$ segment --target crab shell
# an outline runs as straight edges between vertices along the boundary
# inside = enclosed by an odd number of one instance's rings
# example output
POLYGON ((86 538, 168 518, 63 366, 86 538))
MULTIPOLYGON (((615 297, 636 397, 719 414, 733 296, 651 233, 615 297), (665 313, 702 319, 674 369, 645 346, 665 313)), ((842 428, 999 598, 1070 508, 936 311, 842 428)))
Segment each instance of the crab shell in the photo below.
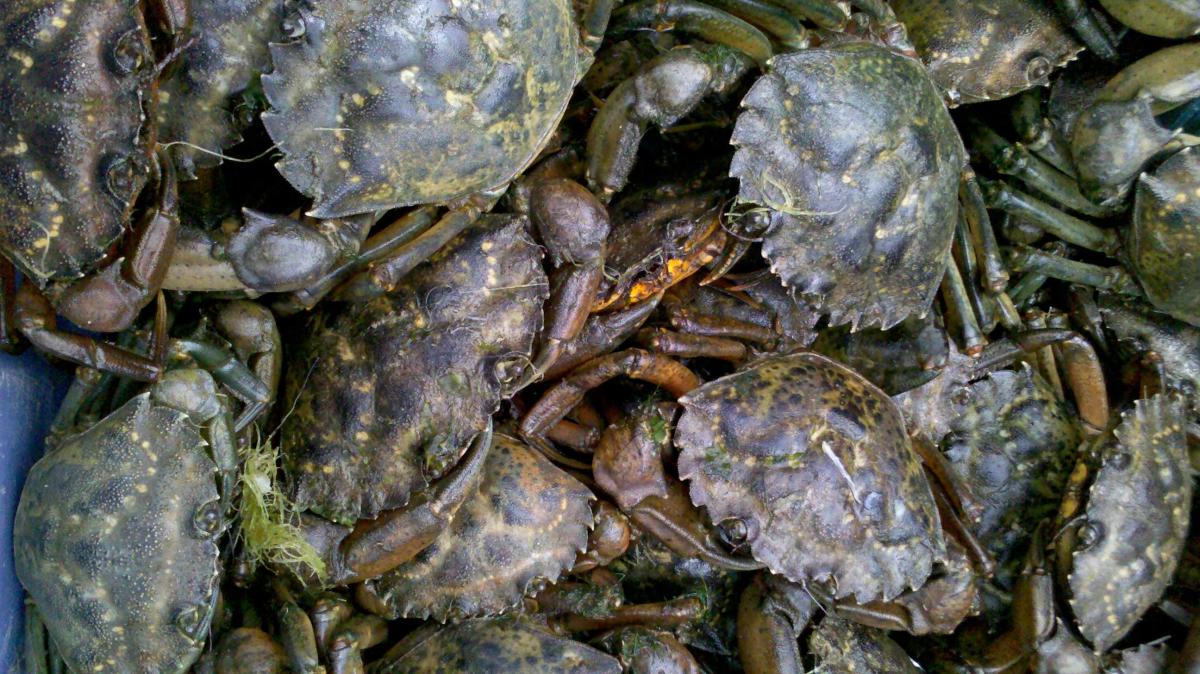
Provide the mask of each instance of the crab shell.
POLYGON ((478 490, 462 504, 449 528, 412 560, 374 580, 368 581, 360 592, 372 597, 370 603, 386 608, 387 618, 432 618, 441 621, 498 614, 516 607, 537 580, 555 582, 561 573, 572 566, 578 553, 585 549, 592 520, 591 491, 540 454, 509 435, 497 434, 485 465, 483 480, 478 490))
POLYGON ((936 87, 920 63, 870 43, 857 42, 778 55, 746 95, 731 139, 737 148, 729 173, 740 180, 740 199, 770 209, 761 251, 772 269, 794 295, 830 315, 830 324, 890 327, 910 315, 926 312, 943 275, 958 214, 958 187, 966 151, 936 87))
POLYGON ((1070 603, 1081 633, 1099 653, 1108 650, 1130 630, 1146 610, 1157 602, 1172 578, 1186 542, 1193 488, 1185 427, 1187 423, 1183 399, 1166 393, 1137 401, 1099 448, 1101 464, 1088 494, 1085 518, 1093 540, 1081 540, 1073 552, 1069 579, 1070 603))
POLYGON ((621 674, 621 666, 616 659, 585 644, 551 634, 517 620, 502 618, 473 620, 437 628, 398 657, 374 663, 373 670, 379 674, 439 674, 443 672, 455 672, 463 674, 490 674, 494 672, 521 672, 525 674, 621 674))
POLYGON ((120 236, 146 179, 153 137, 145 121, 152 102, 154 58, 140 3, 133 0, 79 3, 68 0, 8 0, 0 5, 0 101, 0 232, 0 250, 37 284, 75 279, 88 273, 120 236))
POLYGON ((1065 65, 1076 57, 1083 48, 1059 15, 1048 3, 1030 0, 894 0, 891 4, 935 82, 942 88, 952 105, 982 102, 1008 97, 1034 87, 1046 85, 1053 70, 1065 65))
POLYGON ((263 89, 273 109, 262 117, 267 130, 286 156, 277 167, 296 189, 314 199, 311 216, 327 218, 420 203, 439 203, 506 184, 527 166, 547 141, 565 109, 583 65, 571 4, 568 0, 503 0, 476 4, 436 0, 356 1, 317 3, 291 18, 304 32, 291 41, 270 46, 275 72, 263 77, 263 89))
POLYGON ((1140 284, 1154 305, 1178 319, 1200 327, 1200 156, 1191 147, 1175 154, 1151 173, 1142 174, 1137 185, 1133 226, 1128 229, 1125 243, 1128 256, 1140 284))
POLYGON ((282 452, 298 506, 345 525, 406 504, 409 498, 454 465, 500 404, 506 369, 516 362, 527 361, 542 320, 541 304, 549 291, 539 248, 529 237, 526 218, 494 215, 483 218, 406 277, 393 291, 368 302, 326 306, 311 318, 304 337, 291 352, 284 399, 295 400, 294 411, 282 430, 282 452))
POLYGON ((831 579, 836 597, 854 596, 860 602, 892 598, 925 582, 935 561, 945 558, 945 549, 937 509, 921 463, 912 450, 899 412, 887 395, 847 367, 812 352, 766 358, 738 372, 703 385, 679 400, 685 409, 675 433, 680 477, 689 481, 693 503, 707 507, 714 522, 736 519, 745 524, 750 552, 772 571, 798 583, 831 579))
POLYGON ((206 0, 191 3, 191 42, 176 60, 178 64, 171 76, 160 85, 157 118, 160 141, 164 144, 179 142, 171 154, 184 178, 195 178, 195 169, 217 166, 222 158, 215 153, 236 143, 241 137, 235 115, 233 96, 251 86, 258 75, 270 69, 268 42, 279 35, 283 4, 281 0, 206 0))
POLYGON ((17 575, 39 608, 56 646, 73 672, 168 673, 185 671, 200 653, 215 603, 219 550, 217 540, 224 527, 216 481, 217 468, 194 424, 181 412, 153 403, 148 393, 136 397, 79 435, 70 437, 30 469, 14 523, 14 556, 17 575))

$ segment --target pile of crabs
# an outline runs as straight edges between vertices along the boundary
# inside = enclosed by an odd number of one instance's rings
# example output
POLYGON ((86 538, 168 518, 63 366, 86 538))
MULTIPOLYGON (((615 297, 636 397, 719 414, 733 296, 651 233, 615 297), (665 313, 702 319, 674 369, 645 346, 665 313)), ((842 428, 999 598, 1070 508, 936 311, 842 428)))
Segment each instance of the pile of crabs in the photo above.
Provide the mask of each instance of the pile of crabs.
POLYGON ((1194 0, 251 0, 6 0, 0 12, 0 344, 79 366, 40 461, 29 471, 12 532, 16 571, 26 590, 25 671, 90 673, 619 672, 1041 672, 1200 672, 1200 543, 1189 532, 1200 425, 1200 149, 1199 4, 1194 0))

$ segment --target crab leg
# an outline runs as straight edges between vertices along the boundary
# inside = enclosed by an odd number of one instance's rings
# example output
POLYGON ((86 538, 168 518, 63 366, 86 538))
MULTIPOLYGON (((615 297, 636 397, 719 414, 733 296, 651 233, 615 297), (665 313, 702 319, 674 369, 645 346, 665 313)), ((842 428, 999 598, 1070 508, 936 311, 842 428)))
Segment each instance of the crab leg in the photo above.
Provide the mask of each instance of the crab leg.
POLYGON ((1026 185, 1065 207, 1092 217, 1110 217, 1118 213, 1120 209, 1098 205, 1083 195, 1075 178, 1066 174, 1033 153, 1021 143, 1011 144, 988 126, 973 120, 969 125, 972 136, 972 148, 979 151, 1000 173, 1015 177, 1026 185))
POLYGON ((1011 112, 1012 123, 1018 133, 1021 142, 1033 152, 1066 175, 1074 177, 1076 174, 1070 151, 1054 131, 1050 121, 1045 117, 1042 106, 1042 94, 1034 89, 1015 97, 1011 112))
POLYGON ((661 328, 648 328, 639 331, 635 337, 635 343, 653 352, 679 358, 695 358, 700 357, 717 359, 736 363, 744 361, 749 356, 749 351, 743 343, 734 340, 697 334, 681 333, 661 328))
POLYGON ((1120 266, 1106 267, 1080 262, 1025 246, 1015 246, 1009 249, 1009 263, 1012 268, 1019 271, 1031 271, 1061 280, 1113 291, 1129 296, 1140 297, 1143 293, 1131 275, 1120 266))
POLYGON ((276 308, 291 312, 311 309, 332 290, 357 270, 385 258, 409 242, 436 222, 437 209, 431 206, 423 206, 414 209, 366 239, 355 257, 335 265, 309 287, 291 293, 276 308))
POLYGON ((959 190, 959 202, 970 237, 972 248, 980 258, 982 270, 979 280, 989 292, 996 293, 1003 291, 1009 281, 1009 273, 1005 268, 983 195, 974 172, 969 169, 964 169, 959 190))
POLYGON ((1091 250, 1111 255, 1118 249, 1120 243, 1115 231, 1102 229, 1085 221, 1065 213, 1037 198, 1012 188, 1003 183, 989 182, 984 184, 984 192, 988 205, 1022 218, 1027 222, 1068 243, 1091 250))
POLYGON ((704 608, 699 598, 689 596, 661 602, 625 605, 616 608, 608 615, 597 617, 569 614, 557 620, 558 625, 568 632, 587 632, 613 629, 630 625, 654 625, 668 627, 683 625, 699 617, 703 612, 704 608))
POLYGON ((727 45, 744 53, 763 65, 774 54, 768 37, 748 22, 728 12, 710 5, 692 0, 641 0, 634 3, 626 5, 614 12, 609 28, 610 34, 618 34, 636 30, 652 29, 657 30, 668 29, 696 35, 707 42, 727 45))
POLYGON ((797 635, 802 632, 815 612, 815 603, 805 590, 795 588, 785 594, 765 585, 766 575, 759 573, 744 590, 739 601, 736 626, 740 659, 746 674, 801 674, 806 671, 800 656, 797 635))
MULTIPOLYGON (((1056 392, 1060 399, 1066 398, 1052 346, 1038 348, 1035 354, 1035 358, 1038 370, 1056 392)), ((1046 329, 1048 326, 1045 314, 1038 310, 1031 310, 1025 314, 1024 321, 1026 327, 1030 329, 1046 329)))
POLYGON ((140 381, 154 381, 162 374, 162 366, 157 362, 117 346, 82 335, 59 330, 54 309, 47 298, 31 283, 23 283, 17 292, 13 312, 14 319, 19 330, 35 347, 45 352, 72 362, 140 381))
POLYGON ((586 392, 620 375, 658 385, 677 397, 699 386, 700 380, 691 370, 673 359, 638 349, 629 349, 597 358, 581 366, 550 388, 520 422, 519 433, 525 441, 536 443, 544 437, 547 430, 566 416, 571 409, 582 400, 586 392))
POLYGON ((459 464, 448 474, 436 482, 429 492, 408 506, 384 512, 375 519, 361 522, 337 545, 329 569, 331 582, 338 584, 352 584, 380 575, 410 559, 433 542, 449 523, 466 497, 477 487, 485 461, 492 445, 492 428, 489 420, 488 428, 477 436, 459 464))
POLYGON ((553 380, 581 365, 608 352, 634 334, 650 316, 658 305, 663 294, 661 292, 648 299, 612 313, 591 315, 578 335, 573 339, 564 343, 560 349, 560 355, 544 374, 544 379, 553 380))
POLYGON ((283 601, 278 610, 279 638, 293 670, 300 674, 316 674, 320 671, 318 648, 313 623, 307 614, 293 601, 289 599, 283 601))
POLYGON ((327 645, 327 659, 329 663, 330 674, 362 674, 365 669, 362 652, 385 641, 387 637, 387 621, 377 616, 360 614, 352 617, 340 624, 327 645))
MULTIPOLYGON (((772 344, 776 338, 774 331, 767 327, 754 323, 730 318, 707 315, 693 312, 685 307, 679 297, 673 293, 668 293, 662 301, 670 324, 675 329, 689 334, 754 342, 760 344, 772 344)), ((761 314, 765 322, 770 322, 770 315, 764 310, 761 314)))
POLYGON ((158 163, 162 166, 157 205, 148 212, 130 240, 124 258, 70 285, 58 300, 57 311, 71 322, 87 329, 102 332, 118 332, 128 328, 159 291, 167 272, 179 229, 177 184, 173 162, 164 158, 158 163))
POLYGON ((490 209, 498 197, 483 195, 474 195, 447 212, 439 221, 374 265, 351 277, 333 293, 335 299, 347 301, 365 301, 388 292, 411 270, 426 260, 476 221, 482 213, 490 209))
POLYGON ((0 258, 0 350, 10 353, 19 353, 25 345, 15 324, 13 303, 17 292, 16 287, 15 269, 11 262, 4 258, 0 258))
POLYGON ((1087 0, 1055 0, 1054 4, 1063 18, 1076 34, 1097 56, 1106 61, 1113 62, 1118 60, 1117 41, 1111 31, 1092 10, 1087 0))
POLYGON ((274 399, 282 369, 282 342, 274 317, 268 309, 254 302, 246 301, 235 301, 222 305, 215 318, 215 327, 233 346, 239 362, 247 363, 257 382, 263 384, 268 392, 268 401, 257 400, 248 405, 235 424, 235 428, 241 429, 266 409, 274 399))
POLYGON ((973 356, 978 355, 986 342, 976 318, 975 313, 956 262, 952 256, 947 261, 946 270, 941 289, 946 308, 947 323, 953 322, 957 327, 964 346, 964 352, 973 356))

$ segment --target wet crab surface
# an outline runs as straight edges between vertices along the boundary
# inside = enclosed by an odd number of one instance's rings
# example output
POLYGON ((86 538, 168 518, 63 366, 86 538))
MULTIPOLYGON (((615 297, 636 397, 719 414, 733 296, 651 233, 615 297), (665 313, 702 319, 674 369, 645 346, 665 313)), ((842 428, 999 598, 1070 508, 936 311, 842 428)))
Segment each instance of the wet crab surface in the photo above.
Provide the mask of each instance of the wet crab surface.
POLYGON ((1200 667, 1200 598, 1192 508, 1200 422, 1200 338, 1196 286, 1200 57, 1197 8, 1178 2, 728 0, 468 2, 432 0, 127 0, 100 7, 63 0, 18 0, 0 12, 0 347, 36 349, 83 364, 41 459, 29 473, 14 525, 15 570, 28 593, 26 670, 85 672, 574 672, 799 674, 803 672, 1182 673, 1200 667), (112 333, 96 339, 57 325, 56 314, 112 333))

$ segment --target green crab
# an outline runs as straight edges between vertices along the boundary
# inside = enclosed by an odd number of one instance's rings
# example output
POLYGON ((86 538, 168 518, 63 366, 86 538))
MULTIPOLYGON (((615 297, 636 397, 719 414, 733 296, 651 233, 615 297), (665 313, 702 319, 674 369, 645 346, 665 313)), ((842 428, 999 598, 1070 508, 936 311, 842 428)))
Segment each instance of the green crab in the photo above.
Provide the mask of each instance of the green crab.
MULTIPOLYGON (((217 599, 219 540, 228 526, 238 458, 231 402, 219 391, 214 375, 251 408, 260 408, 271 397, 267 386, 225 349, 186 339, 171 340, 173 361, 194 361, 215 373, 192 367, 170 368, 150 390, 134 397, 97 422, 77 432, 53 436, 54 444, 28 474, 14 523, 15 569, 49 631, 53 649, 76 672, 185 672, 201 652, 217 599)), ((73 387, 59 422, 62 428, 102 389, 95 371, 84 371, 73 387)))

